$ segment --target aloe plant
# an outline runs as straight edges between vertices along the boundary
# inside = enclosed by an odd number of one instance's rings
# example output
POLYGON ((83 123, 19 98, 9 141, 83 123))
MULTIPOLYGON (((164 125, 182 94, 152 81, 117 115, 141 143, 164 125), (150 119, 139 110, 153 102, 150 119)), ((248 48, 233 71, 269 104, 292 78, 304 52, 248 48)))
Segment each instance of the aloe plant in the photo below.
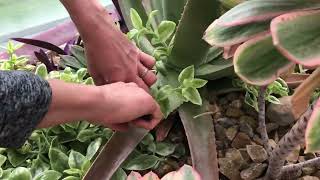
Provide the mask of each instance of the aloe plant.
MULTIPOLYGON (((319 51, 320 53, 320 39, 317 32, 320 30, 320 25, 312 23, 320 19, 320 5, 319 1, 309 0, 300 1, 294 0, 285 0, 281 1, 269 0, 263 1, 253 0, 244 2, 234 7, 212 23, 205 32, 204 39, 211 45, 222 47, 226 50, 231 47, 238 46, 234 53, 234 69, 236 74, 244 81, 250 84, 261 86, 265 86, 273 82, 282 75, 288 72, 290 68, 296 64, 302 65, 306 67, 318 67, 320 64, 319 51)), ((310 110, 306 111, 309 104, 310 97, 315 89, 319 86, 319 70, 317 69, 305 82, 301 84, 292 97, 292 112, 295 118, 299 118, 301 114, 305 113, 292 129, 283 137, 276 148, 272 151, 266 176, 267 179, 279 179, 281 174, 281 169, 284 163, 284 159, 288 154, 297 144, 297 142, 304 142, 306 128, 309 121, 310 110)), ((317 123, 314 123, 317 118, 317 110, 315 110, 307 130, 306 140, 307 144, 307 150, 313 151, 316 150, 318 139, 315 138, 317 123)), ((298 165, 294 168, 301 167, 303 165, 298 165)))
MULTIPOLYGON (((175 2, 163 1, 163 4, 150 0, 144 0, 142 5, 137 1, 120 0, 119 4, 126 23, 129 28, 128 38, 135 42, 140 49, 154 56, 157 60, 156 68, 158 79, 157 83, 152 88, 153 94, 161 106, 165 117, 171 112, 178 109, 181 119, 186 130, 193 161, 193 165, 203 179, 218 179, 218 170, 214 136, 214 130, 212 122, 212 117, 206 114, 208 110, 206 101, 203 93, 199 93, 197 89, 205 85, 206 80, 213 80, 233 74, 231 61, 221 61, 222 49, 217 47, 211 48, 202 38, 203 33, 208 25, 219 16, 220 11, 219 2, 210 0, 204 2, 200 2, 195 0, 189 0, 185 3, 175 2), (201 147, 203 153, 197 153, 201 147), (198 117, 196 122, 192 119, 198 117), (179 10, 183 11, 182 16, 179 10), (212 7, 217 9, 212 11, 212 7), (175 13, 170 15, 170 11, 175 13), (146 19, 145 14, 149 14, 146 19)), ((102 170, 104 168, 105 173, 100 173, 105 178, 110 176, 126 157, 135 147, 131 146, 138 143, 146 133, 139 130, 130 129, 130 133, 115 133, 114 138, 120 141, 130 145, 130 146, 121 147, 121 153, 117 154, 111 162, 101 160, 97 159, 102 170)), ((110 144, 105 147, 105 152, 100 155, 101 156, 116 152, 119 147, 115 146, 111 137, 110 144)), ((90 173, 85 178, 95 177, 94 173, 90 173)))

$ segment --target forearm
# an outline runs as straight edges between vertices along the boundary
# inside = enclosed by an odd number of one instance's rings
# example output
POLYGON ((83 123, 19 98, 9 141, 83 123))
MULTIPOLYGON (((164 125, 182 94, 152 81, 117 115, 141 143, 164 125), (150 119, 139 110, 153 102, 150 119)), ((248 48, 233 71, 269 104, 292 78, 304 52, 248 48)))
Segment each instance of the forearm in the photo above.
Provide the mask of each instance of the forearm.
MULTIPOLYGON (((94 39, 95 34, 99 34, 100 33, 94 33, 98 31, 103 31, 105 32, 107 28, 107 33, 105 33, 105 36, 109 36, 112 37, 112 35, 116 29, 113 21, 106 11, 105 9, 98 0, 60 0, 61 2, 65 7, 69 13, 71 18, 76 25, 81 36, 84 40, 85 41, 92 39, 94 39), (102 24, 103 26, 100 25, 102 24)), ((95 37, 98 38, 100 37, 95 37)))
POLYGON ((90 110, 101 97, 100 92, 96 86, 81 85, 77 84, 68 83, 58 80, 49 80, 49 83, 52 90, 52 101, 50 105, 49 110, 45 117, 38 126, 40 128, 50 127, 61 124, 75 122, 73 121, 86 120, 92 118, 92 113, 90 113, 90 110))

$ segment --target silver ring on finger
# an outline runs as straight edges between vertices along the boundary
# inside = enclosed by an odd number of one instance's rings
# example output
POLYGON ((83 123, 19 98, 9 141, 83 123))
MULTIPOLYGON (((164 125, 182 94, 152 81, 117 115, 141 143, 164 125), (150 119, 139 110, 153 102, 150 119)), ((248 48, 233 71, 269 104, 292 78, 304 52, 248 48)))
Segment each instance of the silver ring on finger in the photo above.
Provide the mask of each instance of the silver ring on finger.
POLYGON ((148 73, 149 71, 146 67, 141 76, 141 78, 144 78, 148 73))

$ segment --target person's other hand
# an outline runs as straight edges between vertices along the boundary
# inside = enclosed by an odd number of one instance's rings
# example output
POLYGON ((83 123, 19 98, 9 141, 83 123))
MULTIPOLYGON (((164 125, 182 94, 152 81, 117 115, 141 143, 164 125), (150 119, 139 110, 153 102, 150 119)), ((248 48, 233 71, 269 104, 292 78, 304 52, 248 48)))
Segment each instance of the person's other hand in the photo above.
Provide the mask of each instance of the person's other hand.
POLYGON ((113 32, 111 36, 106 33, 110 33, 110 29, 105 30, 102 28, 96 31, 92 36, 87 36, 85 43, 86 54, 88 61, 88 69, 96 84, 101 85, 116 82, 134 82, 147 91, 151 85, 156 82, 156 75, 151 71, 155 63, 153 56, 148 55, 141 51, 133 44, 118 30, 114 28, 113 32))
POLYGON ((99 124, 109 127, 115 130, 124 130, 128 129, 130 123, 135 126, 141 127, 147 129, 152 129, 160 122, 162 118, 162 114, 159 106, 155 100, 145 91, 134 83, 127 83, 119 82, 103 86, 99 86, 100 91, 101 95, 98 101, 94 106, 90 108, 90 113, 93 117, 88 118, 92 123, 99 124), (151 118, 147 120, 140 118, 144 116, 148 116, 151 118))

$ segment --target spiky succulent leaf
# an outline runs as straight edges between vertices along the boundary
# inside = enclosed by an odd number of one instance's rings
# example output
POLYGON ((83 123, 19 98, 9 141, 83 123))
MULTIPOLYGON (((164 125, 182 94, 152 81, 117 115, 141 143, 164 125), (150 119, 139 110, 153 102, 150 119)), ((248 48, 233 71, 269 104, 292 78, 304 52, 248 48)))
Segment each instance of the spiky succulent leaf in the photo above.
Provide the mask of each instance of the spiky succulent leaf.
POLYGON ((320 150, 320 101, 319 99, 316 105, 315 104, 314 110, 309 120, 306 132, 306 151, 309 152, 319 152, 320 150))
POLYGON ((206 42, 202 40, 203 33, 210 23, 218 17, 219 13, 219 4, 218 0, 206 0, 202 1, 196 0, 189 0, 186 5, 175 35, 175 39, 173 47, 170 55, 168 61, 169 64, 175 67, 180 68, 184 68, 191 65, 197 66, 201 64, 206 60, 206 56, 209 49, 210 48, 206 42))
POLYGON ((306 11, 296 12, 285 14, 274 19, 271 24, 271 30, 274 44, 281 52, 285 56, 290 60, 296 63, 311 67, 320 65, 320 38, 319 34, 320 30, 320 24, 314 22, 320 22, 320 10, 314 11, 306 11))
POLYGON ((248 83, 256 85, 266 85, 272 82, 277 79, 280 75, 290 68, 294 64, 289 61, 273 46, 272 41, 271 35, 266 35, 248 41, 240 46, 237 50, 234 57, 234 66, 236 74, 243 80, 248 83))

